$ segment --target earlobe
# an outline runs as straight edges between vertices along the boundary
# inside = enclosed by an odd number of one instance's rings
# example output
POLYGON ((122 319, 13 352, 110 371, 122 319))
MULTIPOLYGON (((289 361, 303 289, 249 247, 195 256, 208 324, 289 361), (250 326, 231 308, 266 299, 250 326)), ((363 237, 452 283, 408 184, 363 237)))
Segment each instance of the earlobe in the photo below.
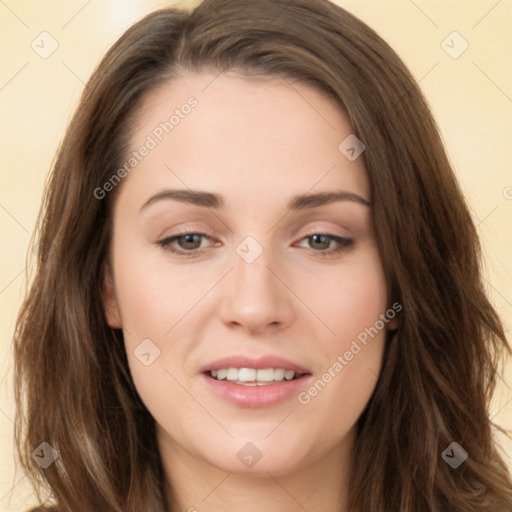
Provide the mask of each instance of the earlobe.
POLYGON ((397 330, 399 326, 399 322, 400 324, 398 317, 395 317, 389 321, 388 324, 388 330, 393 331, 397 330))
POLYGON ((106 321, 111 328, 122 328, 122 324, 121 320, 116 296, 114 290, 114 286, 112 274, 109 264, 105 263, 103 267, 102 294, 103 303, 106 321))
POLYGON ((387 330, 393 332, 399 329, 401 322, 403 306, 399 301, 395 301, 388 309, 386 312, 386 316, 388 317, 387 330))
POLYGON ((389 330, 394 332, 395 331, 399 330, 402 324, 402 314, 401 312, 397 312, 396 316, 390 320, 387 326, 389 330))

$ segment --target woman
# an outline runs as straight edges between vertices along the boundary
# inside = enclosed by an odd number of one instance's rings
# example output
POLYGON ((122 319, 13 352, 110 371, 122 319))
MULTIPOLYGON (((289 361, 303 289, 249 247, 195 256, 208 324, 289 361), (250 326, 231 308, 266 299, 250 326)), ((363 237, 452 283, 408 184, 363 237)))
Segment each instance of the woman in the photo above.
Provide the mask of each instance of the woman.
POLYGON ((296 510, 369 511, 512 511, 511 479, 494 443, 487 405, 494 389, 499 355, 509 350, 501 322, 483 292, 476 231, 423 96, 399 58, 375 32, 341 8, 325 0, 206 0, 190 13, 169 8, 152 13, 129 29, 110 50, 91 78, 60 149, 41 212, 38 273, 18 318, 15 345, 18 411, 16 437, 23 466, 36 484, 51 490, 58 511, 296 510))

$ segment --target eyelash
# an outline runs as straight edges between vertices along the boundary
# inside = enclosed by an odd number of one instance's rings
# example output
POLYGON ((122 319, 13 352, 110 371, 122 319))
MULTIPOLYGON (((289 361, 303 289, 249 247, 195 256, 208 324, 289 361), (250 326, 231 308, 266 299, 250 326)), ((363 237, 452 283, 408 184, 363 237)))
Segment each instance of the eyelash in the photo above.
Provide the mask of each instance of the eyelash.
MULTIPOLYGON (((172 247, 171 244, 175 241, 188 235, 196 235, 207 238, 211 240, 211 237, 204 233, 191 231, 186 232, 178 232, 177 234, 159 241, 157 243, 163 250, 180 256, 189 257, 194 257, 202 254, 204 250, 197 250, 197 249, 186 251, 177 249, 172 247)), ((354 244, 354 240, 349 238, 342 237, 326 233, 315 231, 304 235, 301 241, 308 238, 312 239, 316 235, 324 236, 334 241, 339 244, 338 248, 319 251, 313 250, 314 254, 324 257, 331 257, 343 252, 349 248, 354 244)))

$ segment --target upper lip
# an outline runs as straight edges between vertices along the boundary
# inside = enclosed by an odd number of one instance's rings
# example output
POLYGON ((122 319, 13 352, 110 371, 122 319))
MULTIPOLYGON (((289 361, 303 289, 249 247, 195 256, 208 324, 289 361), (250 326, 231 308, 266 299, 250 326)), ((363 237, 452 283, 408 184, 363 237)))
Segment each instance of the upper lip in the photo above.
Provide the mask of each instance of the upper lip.
POLYGON ((310 373, 309 370, 293 362, 278 356, 271 355, 267 355, 255 358, 242 355, 234 355, 219 359, 207 364, 201 368, 201 372, 205 372, 222 369, 233 368, 251 368, 255 369, 278 368, 286 370, 291 370, 298 374, 303 374, 310 373))

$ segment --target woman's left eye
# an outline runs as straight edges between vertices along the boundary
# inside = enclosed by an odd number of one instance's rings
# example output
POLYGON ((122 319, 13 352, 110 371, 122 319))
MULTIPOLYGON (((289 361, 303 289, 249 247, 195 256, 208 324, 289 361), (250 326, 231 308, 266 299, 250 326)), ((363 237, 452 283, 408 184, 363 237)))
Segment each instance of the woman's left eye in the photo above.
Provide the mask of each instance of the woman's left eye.
POLYGON ((322 256, 330 256, 338 254, 347 249, 354 244, 354 239, 327 234, 316 233, 304 237, 303 240, 307 240, 311 246, 322 250, 315 250, 314 252, 322 256), (337 246, 329 249, 331 242, 335 242, 337 246))
MULTIPOLYGON (((190 232, 172 236, 157 242, 164 250, 179 255, 192 257, 202 253, 201 241, 204 239, 212 240, 209 236, 203 233, 190 232)), ((318 233, 304 236, 301 240, 307 241, 313 249, 313 253, 323 256, 328 256, 337 254, 345 250, 354 244, 354 240, 347 238, 333 235, 318 233), (334 248, 330 248, 332 242, 338 245, 334 248)))

